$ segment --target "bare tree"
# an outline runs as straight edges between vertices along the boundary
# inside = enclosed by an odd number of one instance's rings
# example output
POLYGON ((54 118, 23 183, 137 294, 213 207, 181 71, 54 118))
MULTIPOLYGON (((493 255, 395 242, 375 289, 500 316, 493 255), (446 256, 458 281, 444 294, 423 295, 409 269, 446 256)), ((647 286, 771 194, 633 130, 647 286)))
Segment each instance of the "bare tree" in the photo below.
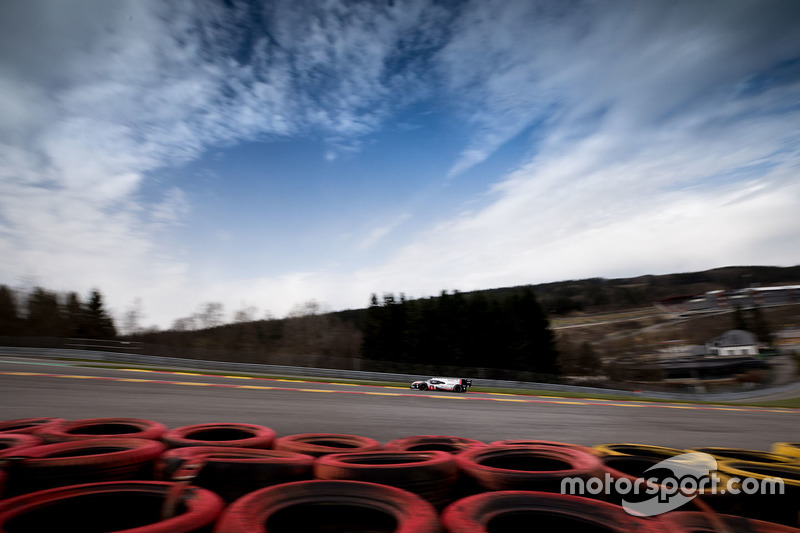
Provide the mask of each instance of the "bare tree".
POLYGON ((234 313, 233 321, 236 323, 242 323, 251 322, 255 320, 258 313, 257 307, 252 305, 241 308, 234 313))
POLYGON ((142 299, 137 297, 132 303, 130 307, 125 311, 122 322, 122 327, 124 335, 134 335, 142 331, 142 321, 144 317, 142 299))
POLYGON ((223 324, 224 308, 223 304, 219 302, 209 302, 201 304, 200 308, 196 316, 199 322, 201 328, 206 329, 217 327, 223 324))

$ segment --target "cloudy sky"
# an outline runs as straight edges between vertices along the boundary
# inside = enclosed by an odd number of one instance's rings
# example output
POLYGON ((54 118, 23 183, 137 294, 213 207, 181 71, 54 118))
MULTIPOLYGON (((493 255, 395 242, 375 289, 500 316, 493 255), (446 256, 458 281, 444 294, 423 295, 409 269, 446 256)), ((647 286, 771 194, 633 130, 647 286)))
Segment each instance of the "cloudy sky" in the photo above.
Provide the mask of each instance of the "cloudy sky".
POLYGON ((97 286, 118 318, 139 299, 147 323, 166 327, 210 300, 224 303, 227 317, 249 305, 280 318, 311 298, 334 310, 367 306, 371 293, 403 292, 410 297, 595 276, 616 277, 676 272, 738 264, 800 264, 800 3, 794 0, 650 1, 374 1, 171 2, 139 0, 0 1, 0 284, 85 292, 97 286))

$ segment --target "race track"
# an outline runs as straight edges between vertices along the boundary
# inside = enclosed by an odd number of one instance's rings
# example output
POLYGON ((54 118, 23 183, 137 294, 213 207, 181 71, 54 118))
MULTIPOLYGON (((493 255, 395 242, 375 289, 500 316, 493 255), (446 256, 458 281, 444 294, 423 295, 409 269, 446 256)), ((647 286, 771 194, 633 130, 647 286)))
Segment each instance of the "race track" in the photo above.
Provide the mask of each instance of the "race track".
POLYGON ((589 445, 614 442, 632 442, 682 448, 702 446, 724 446, 767 450, 775 441, 800 441, 800 410, 730 406, 698 405, 470 393, 424 392, 398 388, 319 383, 307 381, 241 378, 180 373, 72 366, 64 362, 5 357, 0 360, 0 420, 44 416, 72 419, 108 417, 140 417, 159 421, 171 427, 208 422, 242 422, 269 426, 282 435, 312 432, 352 433, 385 441, 404 436, 426 434, 456 435, 489 441, 516 438, 544 439, 589 445))

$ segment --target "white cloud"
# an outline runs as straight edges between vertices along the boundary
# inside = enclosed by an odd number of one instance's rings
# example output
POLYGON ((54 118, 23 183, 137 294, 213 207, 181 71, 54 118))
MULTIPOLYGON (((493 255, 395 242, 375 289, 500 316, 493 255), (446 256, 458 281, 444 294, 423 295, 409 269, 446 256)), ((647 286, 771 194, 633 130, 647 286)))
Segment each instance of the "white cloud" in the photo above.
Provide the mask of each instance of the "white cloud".
MULTIPOLYGON (((0 251, 0 283, 32 276, 51 289, 84 291, 98 285, 117 309, 141 296, 147 316, 163 326, 192 312, 202 301, 221 301, 231 310, 240 301, 264 301, 279 316, 303 300, 321 299, 336 308, 365 305, 370 292, 401 291, 421 295, 581 276, 632 274, 745 262, 786 263, 798 260, 786 242, 798 242, 798 78, 771 80, 772 68, 794 58, 800 46, 796 25, 800 8, 795 2, 705 2, 701 3, 471 2, 451 11, 421 0, 379 4, 271 2, 257 7, 245 4, 77 1, 0 3, 0 251), (169 182, 144 198, 143 185, 161 170, 194 160, 207 150, 244 140, 307 136, 325 141, 327 161, 358 153, 363 139, 406 104, 431 95, 457 113, 471 139, 448 173, 451 178, 488 159, 508 141, 535 125, 529 160, 496 182, 480 209, 430 227, 381 265, 364 265, 351 275, 314 270, 259 279, 205 279, 168 237, 193 211, 187 193, 169 182)), ((355 250, 365 252, 405 226, 406 214, 372 229, 355 250)))

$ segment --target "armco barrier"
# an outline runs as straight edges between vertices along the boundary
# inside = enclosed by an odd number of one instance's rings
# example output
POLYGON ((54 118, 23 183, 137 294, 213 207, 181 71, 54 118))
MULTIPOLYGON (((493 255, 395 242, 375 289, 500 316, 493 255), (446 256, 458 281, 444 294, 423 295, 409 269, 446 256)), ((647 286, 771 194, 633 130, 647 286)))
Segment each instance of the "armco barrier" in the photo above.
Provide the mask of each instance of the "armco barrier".
MULTIPOLYGON (((382 381, 409 382, 425 377, 417 374, 383 373, 379 372, 290 366, 174 358, 131 353, 55 348, 9 347, 0 345, 0 356, 13 356, 80 359, 102 362, 121 363, 188 369, 193 369, 303 377, 315 377, 372 381, 382 381)), ((597 394, 637 395, 645 398, 660 399, 723 401, 753 399, 763 396, 787 392, 795 392, 800 396, 800 381, 776 387, 740 392, 699 394, 644 391, 634 393, 630 391, 601 388, 521 381, 481 379, 475 385, 489 387, 597 394)))

